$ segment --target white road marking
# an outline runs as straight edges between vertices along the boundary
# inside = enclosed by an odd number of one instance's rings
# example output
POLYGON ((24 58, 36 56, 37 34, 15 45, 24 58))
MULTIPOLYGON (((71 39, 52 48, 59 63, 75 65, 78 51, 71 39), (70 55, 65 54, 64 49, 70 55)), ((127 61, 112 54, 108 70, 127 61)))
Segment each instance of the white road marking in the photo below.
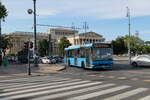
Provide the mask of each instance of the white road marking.
MULTIPOLYGON (((41 82, 33 82, 29 83, 31 82, 25 83, 27 82, 23 83, 21 83, 14 85, 16 84, 14 84, 9 83, 12 84, 8 86, 4 86, 0 88, 1 89, 8 89, 12 88, 23 87, 27 86, 40 84, 45 83, 45 81, 47 82, 47 80, 42 80, 41 82)), ((58 81, 69 80, 69 78, 67 79, 55 79, 55 81, 48 81, 49 82, 54 82, 58 81)), ((48 80, 49 80, 49 79, 48 78, 48 80)))
POLYGON ((82 93, 93 90, 107 87, 113 86, 116 84, 103 84, 105 85, 100 85, 87 88, 76 90, 67 92, 59 93, 55 94, 42 97, 31 99, 29 100, 44 100, 51 99, 58 98, 70 95, 82 93))
POLYGON ((132 90, 118 95, 115 95, 115 96, 104 99, 105 100, 117 100, 124 99, 131 96, 135 95, 144 91, 149 90, 146 88, 139 88, 132 90))
POLYGON ((131 87, 129 86, 119 86, 117 87, 116 87, 104 90, 95 92, 92 93, 79 96, 67 99, 68 100, 83 100, 88 99, 99 96, 110 93, 124 89, 131 87))
POLYGON ((48 82, 50 83, 46 82, 48 83, 43 83, 35 85, 32 85, 24 87, 20 86, 22 87, 20 87, 13 88, 7 89, 2 90, 5 92, 16 91, 20 90, 33 88, 40 87, 44 87, 52 85, 58 85, 59 84, 72 82, 81 81, 80 79, 75 79, 73 80, 64 80, 57 82, 48 82))
MULTIPOLYGON (((87 83, 91 81, 80 81, 78 82, 68 83, 66 84, 56 85, 43 87, 31 89, 23 90, 19 91, 15 91, 6 93, 2 93, 1 92, 0 97, 3 96, 15 95, 23 93, 33 92, 36 91, 40 91, 46 89, 54 88, 59 87, 71 85, 82 84, 83 83, 87 83)), ((30 93, 30 94, 31 94, 32 93, 30 93)), ((24 95, 25 94, 23 94, 23 95, 24 95)))
POLYGON ((10 100, 14 99, 18 99, 32 96, 38 96, 39 95, 51 93, 58 92, 66 90, 69 90, 77 88, 89 86, 99 84, 102 82, 96 82, 92 83, 94 82, 90 83, 86 83, 90 81, 83 81, 85 82, 81 82, 85 84, 77 85, 73 84, 76 86, 70 86, 61 88, 48 90, 40 92, 36 92, 38 91, 34 92, 25 94, 17 94, 19 95, 13 94, 16 96, 8 96, 5 98, 2 99, 10 99, 10 100))
POLYGON ((138 100, 150 100, 150 95, 147 96, 140 99, 138 100))

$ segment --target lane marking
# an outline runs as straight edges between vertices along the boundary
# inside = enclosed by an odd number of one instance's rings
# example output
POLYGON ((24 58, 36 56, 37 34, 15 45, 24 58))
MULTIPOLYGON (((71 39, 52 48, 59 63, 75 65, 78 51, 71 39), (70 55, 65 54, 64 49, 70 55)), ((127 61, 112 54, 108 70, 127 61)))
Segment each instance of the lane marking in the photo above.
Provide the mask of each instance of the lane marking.
POLYGON ((142 80, 145 82, 150 82, 150 80, 142 80))
POLYGON ((124 80, 128 78, 125 77, 117 77, 117 79, 124 80))
POLYGON ((131 80, 135 81, 140 79, 136 78, 132 78, 131 80))
POLYGON ((104 90, 91 93, 79 96, 67 99, 68 100, 83 100, 88 99, 99 96, 103 95, 117 91, 131 87, 132 86, 120 86, 116 87, 104 90))
POLYGON ((5 92, 16 91, 21 90, 34 88, 39 87, 44 87, 52 85, 58 85, 64 83, 62 84, 72 82, 81 81, 81 79, 75 79, 73 80, 69 80, 57 82, 47 83, 43 83, 35 85, 31 85, 24 87, 20 86, 22 87, 20 87, 13 88, 7 89, 2 90, 5 92))
POLYGON ((12 88, 23 87, 32 85, 36 85, 41 84, 46 82, 44 81, 48 82, 52 82, 63 81, 67 80, 66 81, 70 79, 68 78, 64 79, 58 79, 51 81, 47 81, 50 79, 44 80, 40 81, 42 82, 38 82, 34 83, 36 82, 32 83, 34 82, 30 83, 29 82, 25 83, 22 83, 22 82, 18 84, 12 84, 11 86, 11 82, 9 86, 6 86, 0 87, 0 89, 8 89, 12 88))
POLYGON ((116 77, 114 76, 108 76, 108 78, 112 78, 111 79, 116 77))
POLYGON ((77 94, 85 92, 89 91, 87 92, 89 92, 96 89, 99 89, 107 87, 113 86, 116 84, 107 84, 103 85, 100 85, 86 88, 72 91, 60 93, 55 94, 46 96, 45 97, 35 98, 31 100, 44 100, 51 99, 58 98, 70 95, 77 94))
POLYGON ((149 90, 146 88, 138 88, 133 90, 132 90, 124 93, 113 96, 105 99, 103 100, 117 100, 124 99, 131 96, 135 95, 144 91, 149 90))
POLYGON ((106 77, 104 75, 100 75, 97 77, 102 77, 100 78, 106 77))
POLYGON ((139 99, 140 100, 150 100, 150 95, 147 96, 139 99))
MULTIPOLYGON (((90 81, 81 82, 84 83, 80 85, 74 84, 75 86, 62 87, 62 88, 48 90, 39 92, 38 91, 30 93, 24 94, 17 94, 19 95, 13 94, 16 96, 8 96, 10 97, 7 96, 6 98, 2 98, 2 99, 6 99, 10 100, 15 99, 26 98, 31 96, 35 96, 45 94, 49 94, 47 93, 51 94, 50 93, 58 92, 62 91, 69 90, 77 88, 89 86, 94 85, 100 84, 103 82, 96 82, 92 83, 94 82, 90 83, 86 83, 90 81)), ((49 89, 49 87, 45 88, 48 89, 49 89)))

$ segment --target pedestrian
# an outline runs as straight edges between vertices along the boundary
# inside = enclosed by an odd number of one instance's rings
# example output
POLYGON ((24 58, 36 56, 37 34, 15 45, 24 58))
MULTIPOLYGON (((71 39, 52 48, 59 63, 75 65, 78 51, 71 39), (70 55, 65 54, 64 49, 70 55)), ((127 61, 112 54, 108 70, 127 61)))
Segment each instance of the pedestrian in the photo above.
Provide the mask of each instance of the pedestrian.
POLYGON ((9 64, 8 60, 5 56, 3 59, 3 62, 2 63, 4 68, 7 68, 9 64))

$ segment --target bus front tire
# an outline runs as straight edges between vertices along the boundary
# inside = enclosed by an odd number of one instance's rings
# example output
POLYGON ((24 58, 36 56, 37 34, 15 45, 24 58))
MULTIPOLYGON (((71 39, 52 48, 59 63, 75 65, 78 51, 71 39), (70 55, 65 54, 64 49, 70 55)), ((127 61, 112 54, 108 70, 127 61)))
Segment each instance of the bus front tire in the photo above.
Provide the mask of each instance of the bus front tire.
POLYGON ((68 62, 68 66, 70 66, 70 59, 68 62))
POLYGON ((85 65, 82 61, 82 68, 86 69, 85 68, 85 65))

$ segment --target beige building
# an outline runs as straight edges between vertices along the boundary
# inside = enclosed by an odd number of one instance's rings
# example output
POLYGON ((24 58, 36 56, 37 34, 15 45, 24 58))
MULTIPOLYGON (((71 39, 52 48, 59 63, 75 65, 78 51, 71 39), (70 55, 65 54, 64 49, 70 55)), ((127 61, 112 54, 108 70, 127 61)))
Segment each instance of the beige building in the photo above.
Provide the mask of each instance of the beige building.
POLYGON ((68 39, 71 43, 73 45, 81 45, 89 43, 103 42, 105 41, 105 37, 104 39, 103 36, 97 33, 93 32, 87 32, 85 33, 77 34, 73 36, 69 36, 68 39))
MULTIPOLYGON (((37 44, 38 46, 38 41, 41 39, 49 39, 50 36, 51 46, 52 48, 50 49, 53 55, 55 55, 59 54, 59 50, 58 45, 60 38, 65 37, 67 37, 69 41, 70 41, 72 45, 80 45, 84 44, 89 43, 104 42, 105 41, 105 37, 104 39, 103 36, 97 33, 93 32, 89 32, 78 34, 78 32, 79 31, 75 30, 60 28, 55 28, 51 29, 44 33, 37 33, 37 44)), ((30 38, 30 41, 34 41, 33 38, 33 32, 21 32, 17 31, 17 32, 10 33, 10 34, 12 37, 12 42, 13 46, 9 51, 10 54, 17 54, 17 52, 21 50, 24 46, 24 43, 28 41, 30 38)))
POLYGON ((65 37, 73 36, 79 32, 76 30, 69 29, 59 28, 51 28, 53 29, 49 29, 46 33, 50 35, 51 37, 52 47, 52 51, 54 55, 55 55, 59 54, 59 50, 58 45, 60 38, 65 37))
MULTIPOLYGON (((24 49, 24 43, 30 40, 30 41, 34 41, 33 36, 33 32, 26 32, 19 31, 15 32, 9 34, 12 36, 12 42, 13 46, 9 51, 10 54, 17 54, 17 52, 21 50, 23 47, 24 49)), ((37 44, 38 46, 38 41, 41 39, 46 39, 44 38, 48 39, 48 35, 43 33, 37 33, 37 44)))

